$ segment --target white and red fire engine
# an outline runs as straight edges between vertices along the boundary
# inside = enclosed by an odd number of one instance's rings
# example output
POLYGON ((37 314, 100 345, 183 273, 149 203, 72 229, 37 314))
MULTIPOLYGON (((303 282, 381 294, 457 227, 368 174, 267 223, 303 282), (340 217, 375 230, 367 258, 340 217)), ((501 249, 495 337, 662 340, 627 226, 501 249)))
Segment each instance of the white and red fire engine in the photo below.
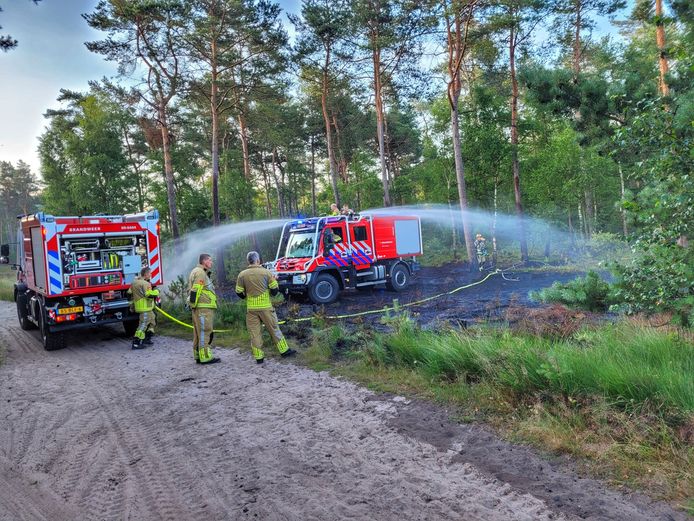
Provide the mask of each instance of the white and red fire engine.
POLYGON ((160 249, 159 213, 154 211, 116 216, 57 217, 40 213, 21 217, 19 222, 17 256, 18 273, 14 293, 20 325, 24 330, 38 327, 44 347, 48 350, 64 347, 64 331, 121 322, 127 335, 131 336, 136 329, 138 316, 130 311, 126 291, 143 266, 150 266, 152 286, 157 286, 163 283, 160 249))
POLYGON ((313 303, 326 304, 334 302, 341 290, 351 288, 359 289, 377 285, 384 285, 395 291, 401 291, 408 286, 414 271, 418 268, 416 257, 422 254, 421 220, 415 216, 357 215, 353 216, 335 216, 293 220, 284 225, 275 261, 268 266, 277 274, 281 290, 285 293, 306 295, 313 303))

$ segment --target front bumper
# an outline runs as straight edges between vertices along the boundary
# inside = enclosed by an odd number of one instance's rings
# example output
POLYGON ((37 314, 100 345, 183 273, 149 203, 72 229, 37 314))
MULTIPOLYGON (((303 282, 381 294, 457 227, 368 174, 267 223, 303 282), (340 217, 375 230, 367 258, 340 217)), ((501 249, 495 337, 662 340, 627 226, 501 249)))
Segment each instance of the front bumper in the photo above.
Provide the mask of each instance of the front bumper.
POLYGON ((310 282, 312 274, 310 273, 278 273, 278 282, 281 293, 302 293, 306 291, 310 282))

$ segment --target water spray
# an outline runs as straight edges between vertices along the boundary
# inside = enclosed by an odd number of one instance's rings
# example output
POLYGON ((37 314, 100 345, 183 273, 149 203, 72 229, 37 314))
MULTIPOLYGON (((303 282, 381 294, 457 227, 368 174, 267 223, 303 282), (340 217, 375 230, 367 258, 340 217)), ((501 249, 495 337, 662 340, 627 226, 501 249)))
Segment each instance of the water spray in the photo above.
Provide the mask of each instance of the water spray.
POLYGON ((193 231, 179 238, 176 243, 170 242, 164 246, 169 254, 164 260, 165 279, 168 284, 181 275, 186 276, 198 261, 198 256, 202 253, 208 253, 214 256, 219 249, 228 247, 240 240, 246 239, 255 233, 262 233, 280 229, 286 221, 285 219, 276 219, 272 220, 261 220, 233 223, 229 223, 214 227, 210 227, 193 231))

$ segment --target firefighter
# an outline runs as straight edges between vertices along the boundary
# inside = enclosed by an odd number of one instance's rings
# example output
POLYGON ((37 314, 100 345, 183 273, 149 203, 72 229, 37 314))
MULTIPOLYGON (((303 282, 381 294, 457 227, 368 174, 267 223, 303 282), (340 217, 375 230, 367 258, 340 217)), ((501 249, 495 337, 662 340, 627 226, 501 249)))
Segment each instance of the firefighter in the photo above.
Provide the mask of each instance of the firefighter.
POLYGON ((354 216, 354 211, 346 204, 344 204, 341 211, 341 215, 346 216, 351 220, 354 216))
POLYGON ((473 244, 476 252, 477 262, 480 271, 482 271, 486 262, 488 254, 486 240, 481 233, 477 233, 475 240, 473 244))
POLYGON ((213 339, 213 325, 217 299, 214 286, 210 278, 210 274, 213 262, 212 257, 208 254, 204 253, 199 255, 199 263, 191 272, 189 278, 189 303, 191 308, 194 329, 193 352, 196 363, 209 364, 220 362, 219 358, 213 356, 211 343, 213 339))
POLYGON ((323 255, 328 256, 334 247, 338 243, 342 241, 341 237, 336 233, 332 227, 326 227, 323 233, 323 240, 324 250, 323 255))
POLYGON ((246 324, 251 337, 251 349, 257 364, 264 363, 262 331, 261 323, 266 328, 282 357, 288 357, 294 355, 296 351, 290 348, 279 327, 277 317, 270 298, 279 292, 279 286, 276 277, 268 270, 260 265, 260 257, 257 252, 252 251, 247 254, 248 267, 239 274, 235 287, 236 294, 247 302, 246 324))
POLYGON ((139 314, 139 323, 132 340, 132 349, 142 349, 149 345, 153 345, 152 337, 156 323, 154 310, 155 300, 159 295, 159 291, 151 287, 151 271, 149 267, 144 267, 140 272, 140 276, 136 277, 131 286, 128 292, 132 297, 134 311, 139 314))

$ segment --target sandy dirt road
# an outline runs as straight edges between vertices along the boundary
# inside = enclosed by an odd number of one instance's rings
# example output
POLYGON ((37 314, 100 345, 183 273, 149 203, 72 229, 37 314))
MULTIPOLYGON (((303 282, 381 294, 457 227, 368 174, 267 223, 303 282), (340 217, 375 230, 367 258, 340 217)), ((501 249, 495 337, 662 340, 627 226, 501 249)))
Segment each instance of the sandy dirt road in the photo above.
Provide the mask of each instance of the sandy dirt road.
POLYGON ((598 482, 580 478, 524 449, 505 444, 480 428, 450 423, 445 412, 429 405, 371 393, 348 382, 273 359, 258 367, 248 354, 232 350, 219 351, 224 363, 206 367, 194 365, 187 341, 160 337, 153 348, 134 352, 118 329, 84 332, 68 337, 69 348, 53 352, 43 352, 36 332, 20 331, 12 303, 0 303, 0 342, 7 347, 4 364, 0 368, 0 520, 328 520, 492 520, 607 519, 622 520, 687 519, 665 505, 609 491, 598 482))

